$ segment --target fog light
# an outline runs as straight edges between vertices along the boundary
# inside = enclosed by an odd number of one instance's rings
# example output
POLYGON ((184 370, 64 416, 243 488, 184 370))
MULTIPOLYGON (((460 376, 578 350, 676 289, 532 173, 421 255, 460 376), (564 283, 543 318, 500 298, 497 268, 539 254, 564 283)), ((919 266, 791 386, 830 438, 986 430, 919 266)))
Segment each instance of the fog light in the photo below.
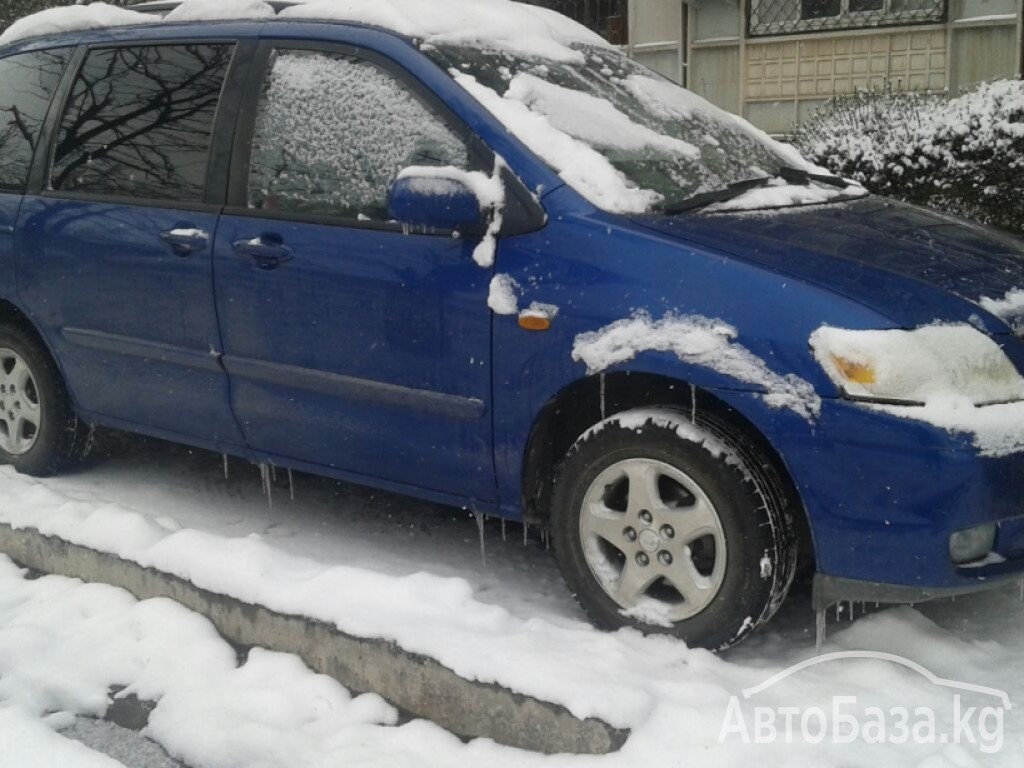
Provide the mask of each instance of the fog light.
POLYGON ((983 558, 991 552, 995 543, 997 525, 993 523, 955 532, 949 538, 949 549, 951 560, 958 565, 966 564, 983 558))

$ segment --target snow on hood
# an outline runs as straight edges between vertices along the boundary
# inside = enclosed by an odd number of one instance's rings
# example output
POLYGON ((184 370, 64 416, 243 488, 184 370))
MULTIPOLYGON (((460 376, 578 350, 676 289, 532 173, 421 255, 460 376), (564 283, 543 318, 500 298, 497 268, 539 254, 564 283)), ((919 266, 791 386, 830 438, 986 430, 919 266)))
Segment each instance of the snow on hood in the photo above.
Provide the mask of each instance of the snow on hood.
POLYGON ((618 364, 631 360, 644 351, 672 352, 683 362, 707 368, 745 383, 761 387, 767 391, 763 396, 766 403, 773 408, 789 408, 810 422, 821 412, 821 401, 810 383, 792 374, 781 375, 771 370, 763 360, 735 341, 739 334, 736 328, 721 321, 697 315, 681 316, 669 315, 655 322, 648 314, 641 312, 596 331, 582 334, 576 338, 572 354, 574 360, 585 363, 591 375, 618 364))

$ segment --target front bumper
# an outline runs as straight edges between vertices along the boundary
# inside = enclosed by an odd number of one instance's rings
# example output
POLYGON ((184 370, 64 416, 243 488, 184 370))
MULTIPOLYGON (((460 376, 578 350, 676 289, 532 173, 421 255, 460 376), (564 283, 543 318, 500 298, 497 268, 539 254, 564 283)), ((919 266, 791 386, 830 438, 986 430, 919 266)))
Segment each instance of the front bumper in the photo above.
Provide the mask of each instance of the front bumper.
POLYGON ((910 602, 991 588, 1024 577, 1024 452, 996 458, 980 456, 969 434, 951 433, 928 424, 883 413, 849 401, 827 400, 814 426, 780 412, 773 413, 765 433, 783 458, 802 498, 813 537, 817 569, 816 592, 822 599, 891 602, 910 602), (992 522, 999 523, 992 563, 979 567, 956 566, 949 557, 949 537, 953 532, 992 522))

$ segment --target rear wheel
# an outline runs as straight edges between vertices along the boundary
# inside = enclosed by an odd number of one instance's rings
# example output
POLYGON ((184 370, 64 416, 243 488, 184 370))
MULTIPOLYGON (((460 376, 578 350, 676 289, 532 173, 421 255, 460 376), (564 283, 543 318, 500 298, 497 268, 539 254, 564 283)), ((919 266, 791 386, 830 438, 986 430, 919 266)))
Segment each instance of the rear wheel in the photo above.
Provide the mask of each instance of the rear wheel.
POLYGON ((36 476, 50 476, 66 468, 82 456, 86 443, 87 431, 77 418, 57 368, 46 349, 33 335, 16 325, 0 325, 0 461, 8 463, 21 473, 36 476))
POLYGON ((720 649, 734 645, 775 612, 787 592, 796 568, 797 546, 792 518, 766 474, 766 464, 756 466, 717 429, 693 424, 682 415, 665 409, 622 413, 592 429, 573 446, 560 467, 556 487, 552 524, 559 565, 578 601, 597 626, 608 629, 631 626, 646 632, 672 634, 695 646, 720 649))

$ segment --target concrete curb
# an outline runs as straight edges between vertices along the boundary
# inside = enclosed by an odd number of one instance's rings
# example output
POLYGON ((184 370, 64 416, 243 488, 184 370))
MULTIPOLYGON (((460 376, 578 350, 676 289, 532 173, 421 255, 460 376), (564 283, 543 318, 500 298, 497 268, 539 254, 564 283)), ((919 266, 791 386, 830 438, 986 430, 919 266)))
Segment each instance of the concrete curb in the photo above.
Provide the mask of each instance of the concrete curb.
POLYGON ((427 719, 463 738, 487 737, 501 744, 544 753, 606 754, 620 748, 629 734, 594 718, 578 719, 561 706, 531 698, 494 685, 468 681, 432 659, 405 651, 392 642, 353 637, 324 622, 274 611, 204 590, 181 578, 29 529, 17 530, 0 523, 0 551, 24 568, 121 587, 141 600, 160 597, 169 598, 208 618, 224 638, 240 646, 256 646, 298 655, 312 670, 332 677, 354 692, 376 692, 396 707, 416 717, 427 719))

